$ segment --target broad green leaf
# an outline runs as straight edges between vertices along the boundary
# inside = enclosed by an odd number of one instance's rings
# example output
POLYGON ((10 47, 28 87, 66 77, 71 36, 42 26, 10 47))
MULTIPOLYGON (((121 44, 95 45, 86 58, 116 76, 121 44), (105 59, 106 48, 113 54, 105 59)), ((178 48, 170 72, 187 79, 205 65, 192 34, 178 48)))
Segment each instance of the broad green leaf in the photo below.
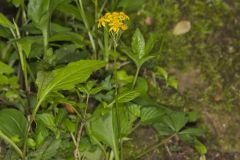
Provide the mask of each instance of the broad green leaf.
POLYGON ((44 142, 44 144, 39 147, 36 151, 30 153, 29 156, 31 160, 51 160, 55 158, 53 158, 58 152, 59 147, 60 149, 61 144, 61 140, 52 140, 50 137, 48 140, 44 142))
POLYGON ((103 115, 101 116, 100 117, 98 111, 96 110, 93 115, 93 117, 96 117, 90 123, 90 128, 89 126, 90 132, 90 138, 94 139, 95 138, 99 141, 103 142, 103 143, 112 148, 115 154, 119 155, 118 151, 119 147, 118 142, 117 136, 118 138, 118 133, 116 121, 116 116, 112 110, 110 110, 103 115))
POLYGON ((145 50, 145 54, 148 55, 150 53, 154 46, 156 41, 157 36, 155 34, 151 34, 149 39, 148 40, 146 44, 145 50))
POLYGON ((37 118, 43 122, 48 128, 54 131, 56 131, 56 125, 54 120, 54 116, 52 114, 48 113, 41 113, 43 114, 39 114, 38 113, 37 118))
POLYGON ((13 24, 3 15, 5 14, 0 13, 0 25, 1 25, 10 29, 14 29, 15 28, 13 24))
POLYGON ((140 58, 144 57, 145 53, 145 41, 143 36, 139 29, 136 29, 136 30, 133 36, 132 41, 132 47, 134 54, 137 54, 139 59, 142 59, 140 58))
POLYGON ((131 112, 130 112, 129 108, 124 106, 120 106, 118 112, 120 125, 120 129, 121 137, 125 137, 129 135, 131 133, 133 126, 134 123, 137 118, 137 116, 136 116, 131 112))
POLYGON ((15 109, 4 109, 0 111, 0 131, 1 131, 10 138, 10 139, 15 137, 16 139, 16 135, 19 139, 19 140, 23 140, 23 138, 24 138, 28 123, 26 118, 25 117, 23 113, 15 109))
POLYGON ((165 117, 164 115, 163 122, 169 126, 167 127, 170 127, 173 131, 178 132, 185 126, 188 120, 185 113, 183 112, 173 112, 169 114, 168 113, 165 117))
POLYGON ((147 107, 142 107, 141 112, 141 117, 140 115, 141 121, 142 123, 146 124, 150 124, 160 122, 163 117, 166 113, 166 110, 160 107, 156 107, 146 106, 147 107))
POLYGON ((26 55, 26 57, 28 57, 31 51, 31 48, 33 43, 39 41, 37 40, 41 40, 37 37, 23 37, 25 38, 20 38, 22 39, 18 40, 19 44, 23 47, 22 48, 26 55))
POLYGON ((14 71, 13 70, 11 67, 4 63, 0 61, 0 74, 10 74, 14 71))
POLYGON ((63 13, 67 15, 72 16, 79 20, 82 20, 81 16, 82 17, 77 7, 68 3, 64 3, 62 4, 57 7, 57 11, 58 10, 63 13))
POLYGON ((50 37, 49 38, 49 42, 62 41, 69 41, 77 44, 81 44, 83 40, 83 38, 80 34, 72 32, 59 32, 55 34, 54 34, 50 37))
POLYGON ((138 77, 138 78, 135 88, 137 90, 140 92, 141 96, 143 96, 147 95, 148 91, 149 86, 148 88, 148 83, 146 79, 141 77, 138 77))
POLYGON ((199 118, 199 113, 195 112, 189 112, 187 113, 188 121, 191 122, 196 122, 199 118))
POLYGON ((161 123, 157 123, 153 125, 157 132, 160 136, 167 136, 171 135, 175 133, 175 131, 174 131, 165 124, 160 122, 161 123))
POLYGON ((35 26, 36 27, 41 30, 44 31, 46 31, 48 26, 48 24, 50 17, 50 11, 49 13, 50 7, 50 0, 30 0, 28 4, 28 15, 29 17, 33 22, 35 26))
POLYGON ((93 60, 81 60, 79 61, 70 63, 65 67, 58 69, 54 70, 50 73, 39 72, 37 78, 36 82, 38 87, 38 99, 42 101, 45 97, 48 94, 53 91, 64 90, 68 90, 74 88, 75 85, 86 81, 92 73, 93 72, 99 69, 105 65, 105 62, 101 61, 93 60))
POLYGON ((120 92, 117 98, 118 98, 118 103, 124 103, 129 102, 134 99, 140 95, 140 92, 137 90, 131 90, 127 91, 123 91, 121 94, 120 92))

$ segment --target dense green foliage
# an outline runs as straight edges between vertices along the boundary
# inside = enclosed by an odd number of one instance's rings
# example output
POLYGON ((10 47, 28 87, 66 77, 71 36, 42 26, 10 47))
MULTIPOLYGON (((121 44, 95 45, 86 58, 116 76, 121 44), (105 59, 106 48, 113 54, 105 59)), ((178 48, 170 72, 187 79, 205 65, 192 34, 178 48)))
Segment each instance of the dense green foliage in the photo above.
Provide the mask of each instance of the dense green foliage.
MULTIPOLYGON (((4 3, 5 7, 14 8, 13 12, 0 13, 0 109, 0 137, 4 142, 1 158, 5 160, 16 159, 28 160, 75 159, 97 160, 104 159, 108 160, 141 159, 160 147, 165 148, 169 152, 168 144, 173 143, 177 147, 183 144, 194 150, 190 157, 204 160, 207 150, 201 138, 204 134, 204 127, 199 127, 198 122, 200 116, 197 112, 202 108, 195 109, 191 106, 185 106, 190 98, 202 102, 209 102, 209 94, 217 93, 220 87, 223 93, 233 101, 237 98, 236 92, 238 64, 234 64, 234 71, 228 71, 238 56, 228 59, 228 55, 216 51, 223 49, 213 41, 209 35, 216 36, 220 39, 222 35, 214 35, 213 31, 224 26, 222 20, 223 16, 229 16, 229 23, 234 21, 228 4, 219 0, 206 2, 189 0, 178 2, 167 0, 134 1, 124 0, 114 0, 110 2, 106 0, 28 0, 13 0, 4 3), (124 11, 130 18, 127 31, 116 33, 109 32, 107 28, 97 28, 98 19, 107 12, 124 11), (186 70, 192 65, 196 73, 200 68, 205 74, 195 83, 200 87, 207 84, 197 83, 205 81, 210 87, 202 92, 194 93, 197 89, 188 91, 181 83, 180 70, 186 70), (136 135, 139 128, 148 128, 153 131, 156 136, 156 143, 147 148, 143 147, 135 149, 128 146, 136 140, 132 135, 136 135), (227 83, 224 87, 219 84, 226 71, 233 80, 231 85, 227 83)), ((240 40, 231 40, 232 45, 238 44, 240 40)), ((184 83, 193 83, 185 80, 184 83)), ((230 50, 231 46, 225 48, 230 50)), ((236 27, 233 23, 231 27, 236 27)))

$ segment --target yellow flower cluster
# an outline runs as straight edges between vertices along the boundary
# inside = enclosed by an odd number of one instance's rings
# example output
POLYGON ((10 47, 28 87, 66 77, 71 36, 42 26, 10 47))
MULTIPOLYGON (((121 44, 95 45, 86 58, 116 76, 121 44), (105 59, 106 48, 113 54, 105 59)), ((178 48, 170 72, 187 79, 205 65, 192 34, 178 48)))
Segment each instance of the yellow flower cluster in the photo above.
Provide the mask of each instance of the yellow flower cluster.
POLYGON ((129 18, 124 12, 115 12, 109 13, 109 12, 107 13, 102 17, 98 20, 98 28, 108 26, 109 28, 109 32, 113 32, 116 33, 120 31, 118 30, 120 30, 124 31, 128 29, 128 27, 125 23, 125 22, 130 19, 129 18))

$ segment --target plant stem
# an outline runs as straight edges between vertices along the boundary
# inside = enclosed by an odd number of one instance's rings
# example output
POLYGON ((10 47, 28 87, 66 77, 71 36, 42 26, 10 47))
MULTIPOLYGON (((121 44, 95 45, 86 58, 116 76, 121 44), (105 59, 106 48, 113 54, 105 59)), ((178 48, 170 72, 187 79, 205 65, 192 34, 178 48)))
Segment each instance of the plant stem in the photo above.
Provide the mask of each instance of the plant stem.
POLYGON ((81 158, 80 154, 79 149, 80 142, 83 129, 85 125, 85 121, 88 107, 89 100, 89 96, 91 95, 87 94, 86 103, 86 107, 84 111, 83 119, 81 121, 77 136, 76 147, 74 153, 75 159, 78 160, 76 159, 80 160, 81 158))
POLYGON ((177 135, 175 134, 172 135, 168 137, 162 141, 154 145, 148 149, 144 151, 139 155, 135 158, 138 159, 142 157, 155 149, 160 146, 166 143, 171 139, 177 135))
POLYGON ((13 147, 16 151, 22 158, 23 160, 24 158, 23 153, 15 143, 9 138, 1 131, 0 132, 0 137, 3 139, 13 147))
MULTIPOLYGON (((114 56, 113 54, 114 60, 114 72, 113 70, 115 85, 115 108, 112 109, 113 114, 113 118, 116 118, 116 124, 117 132, 116 130, 117 136, 115 137, 117 140, 117 146, 113 147, 115 158, 117 160, 121 159, 119 157, 119 147, 118 149, 119 143, 120 128, 119 125, 119 118, 118 111, 119 113, 118 102, 118 86, 117 69, 117 55, 116 51, 117 45, 115 42, 114 49, 114 56), (115 116, 117 117, 114 117, 115 116)), ((120 150, 122 150, 121 148, 120 150)))
POLYGON ((97 59, 97 52, 95 43, 93 37, 92 33, 91 33, 89 25, 87 19, 85 12, 83 7, 82 0, 78 0, 78 3, 77 3, 80 10, 80 13, 82 17, 83 21, 84 24, 86 29, 87 29, 88 34, 93 50, 94 54, 94 58, 97 59))
POLYGON ((107 62, 106 69, 108 69, 109 55, 109 34, 107 29, 105 27, 104 30, 104 60, 107 62))
MULTIPOLYGON (((17 42, 16 41, 16 45, 20 60, 22 71, 24 75, 24 78, 25 88, 28 94, 30 91, 30 89, 28 85, 28 77, 27 72, 26 61, 25 56, 23 52, 22 46, 17 42)), ((11 31, 15 39, 20 39, 21 37, 19 29, 16 23, 15 22, 14 20, 15 32, 14 31, 12 28, 11 31)))
POLYGON ((134 88, 137 81, 137 80, 139 73, 141 67, 139 66, 137 66, 137 68, 134 79, 132 86, 132 90, 134 88))
POLYGON ((48 55, 47 54, 48 42, 48 32, 49 31, 45 30, 41 33, 43 34, 43 38, 44 50, 44 56, 48 55))

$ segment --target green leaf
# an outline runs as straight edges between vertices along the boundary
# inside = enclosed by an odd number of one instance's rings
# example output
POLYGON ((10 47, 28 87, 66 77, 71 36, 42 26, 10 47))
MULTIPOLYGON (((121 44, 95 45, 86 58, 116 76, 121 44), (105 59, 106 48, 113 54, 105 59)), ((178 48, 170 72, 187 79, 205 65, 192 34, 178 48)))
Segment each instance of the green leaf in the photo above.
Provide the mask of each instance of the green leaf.
POLYGON ((93 115, 94 118, 95 119, 90 122, 90 128, 89 126, 90 132, 90 138, 94 139, 95 138, 99 141, 100 141, 109 146, 113 149, 114 153, 118 155, 118 151, 119 147, 118 142, 117 136, 118 137, 116 121, 116 117, 113 115, 113 111, 111 110, 110 110, 103 115, 101 116, 100 117, 98 111, 96 110, 93 115))
POLYGON ((168 75, 167 71, 163 68, 161 67, 157 67, 157 73, 160 74, 163 78, 164 76, 165 81, 166 80, 168 79, 168 75))
POLYGON ((184 130, 179 133, 180 135, 187 134, 191 136, 201 136, 203 132, 202 129, 198 128, 188 128, 184 130))
POLYGON ((137 116, 136 116, 131 112, 130 112, 129 108, 124 106, 120 106, 118 112, 119 110, 119 116, 120 128, 121 137, 125 137, 129 135, 131 133, 133 126, 134 123, 137 118, 137 116))
POLYGON ((24 138, 28 123, 26 118, 25 117, 23 113, 15 109, 4 109, 0 111, 0 131, 1 131, 10 138, 14 138, 14 137, 18 136, 20 140, 24 140, 22 139, 24 138))
POLYGON ((50 37, 49 38, 49 42, 62 41, 69 41, 77 44, 81 44, 83 41, 83 36, 80 35, 80 34, 72 32, 59 32, 55 34, 54 34, 50 37))
POLYGON ((146 44, 145 50, 145 54, 148 55, 150 53, 154 46, 156 41, 157 36, 155 34, 151 34, 149 39, 148 40, 146 44))
POLYGON ((189 112, 187 113, 188 119, 188 121, 191 122, 196 122, 199 118, 199 114, 196 112, 189 112))
POLYGON ((50 0, 30 0, 28 4, 28 15, 29 17, 33 22, 36 28, 37 28, 43 31, 45 30, 45 31, 47 30, 50 17, 50 0))
POLYGON ((140 115, 141 121, 142 123, 147 124, 157 123, 157 122, 161 121, 161 120, 166 113, 166 110, 160 107, 154 107, 148 106, 150 107, 142 107, 141 112, 141 117, 140 115))
POLYGON ((11 2, 15 7, 19 7, 22 1, 23 0, 11 0, 11 2))
POLYGON ((14 71, 13 70, 11 67, 4 63, 0 61, 0 74, 10 74, 14 71))
POLYGON ((171 113, 165 116, 164 115, 163 122, 166 124, 173 130, 176 132, 179 132, 186 124, 188 120, 185 113, 183 112, 171 112, 171 113))
POLYGON ((0 25, 1 25, 10 29, 14 29, 15 28, 13 24, 3 15, 5 14, 0 13, 0 25))
POLYGON ((145 41, 143 36, 139 29, 136 29, 136 30, 132 38, 132 47, 134 54, 137 54, 139 59, 142 59, 140 58, 144 57, 145 53, 145 41))
POLYGON ((30 158, 28 159, 35 160, 50 160, 55 158, 53 158, 58 152, 59 147, 60 149, 61 144, 61 140, 52 140, 50 137, 48 140, 44 142, 44 144, 39 147, 36 151, 30 153, 29 156, 30 158))
POLYGON ((206 154, 207 153, 207 149, 205 145, 200 142, 200 141, 195 138, 194 141, 194 146, 197 151, 202 155, 206 154))
POLYGON ((74 88, 75 85, 86 81, 92 73, 93 72, 99 69, 105 65, 105 61, 89 60, 81 60, 79 61, 70 63, 65 67, 58 69, 54 70, 50 73, 39 72, 37 78, 36 82, 38 87, 38 98, 41 102, 46 96, 46 95, 53 91, 64 90, 68 90, 74 88))
POLYGON ((54 131, 56 131, 56 125, 54 120, 54 116, 52 114, 48 113, 41 113, 43 114, 39 114, 38 113, 37 118, 43 122, 48 128, 54 131))
POLYGON ((57 11, 58 10, 63 13, 67 15, 72 16, 77 19, 80 20, 82 20, 81 16, 82 17, 77 7, 68 3, 64 3, 62 4, 57 7, 57 11))
POLYGON ((167 136, 171 135, 175 133, 175 131, 174 131, 165 124, 163 123, 157 123, 153 125, 156 130, 160 136, 167 136))
POLYGON ((23 47, 22 48, 26 55, 26 57, 28 57, 31 51, 31 48, 33 43, 38 41, 40 39, 37 37, 23 37, 25 38, 20 38, 22 39, 18 40, 19 44, 23 47))
POLYGON ((168 77, 167 84, 167 85, 173 87, 175 89, 179 88, 178 87, 178 83, 176 78, 174 77, 170 77, 169 79, 168 77))
POLYGON ((140 95, 140 92, 137 90, 130 90, 128 91, 123 91, 123 92, 119 94, 117 98, 118 98, 118 103, 124 103, 129 102, 134 99, 140 95))

